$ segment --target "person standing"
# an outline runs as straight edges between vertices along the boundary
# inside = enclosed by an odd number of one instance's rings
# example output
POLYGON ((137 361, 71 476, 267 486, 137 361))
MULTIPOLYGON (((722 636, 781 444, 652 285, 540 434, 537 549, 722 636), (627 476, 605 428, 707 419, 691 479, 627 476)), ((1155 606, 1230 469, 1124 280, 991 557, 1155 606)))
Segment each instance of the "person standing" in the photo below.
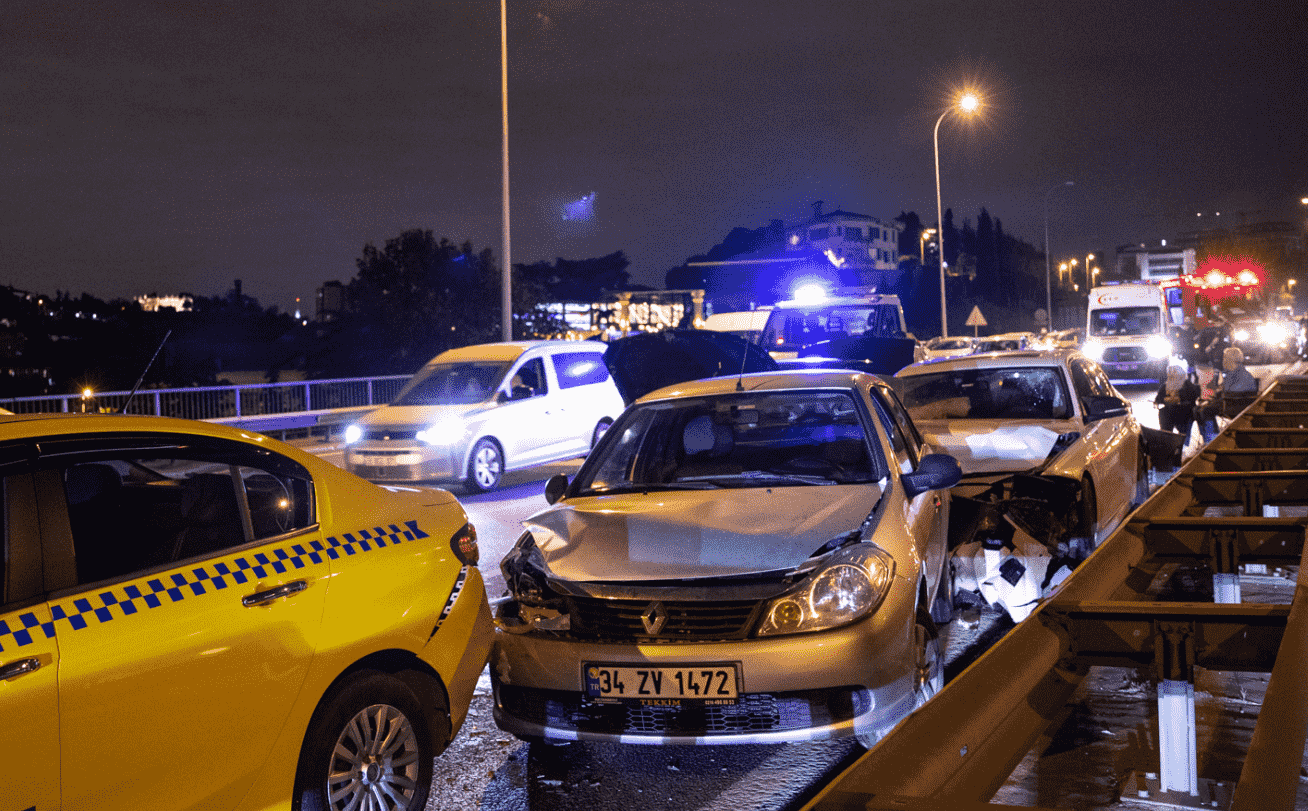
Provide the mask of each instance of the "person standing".
POLYGON ((1222 410, 1223 402, 1226 395, 1249 395, 1256 394, 1258 390, 1258 382, 1245 366, 1243 352, 1237 347, 1227 347, 1222 354, 1221 361, 1222 373, 1212 398, 1206 401, 1200 408, 1201 431, 1206 442, 1212 440, 1218 433, 1216 418, 1222 410))

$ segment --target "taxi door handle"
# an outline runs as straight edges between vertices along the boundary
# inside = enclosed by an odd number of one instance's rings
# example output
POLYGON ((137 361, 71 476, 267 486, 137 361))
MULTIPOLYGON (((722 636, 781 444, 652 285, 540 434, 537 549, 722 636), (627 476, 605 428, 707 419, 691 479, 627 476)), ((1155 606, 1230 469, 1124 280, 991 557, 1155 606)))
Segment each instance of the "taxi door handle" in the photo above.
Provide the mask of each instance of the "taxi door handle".
POLYGON ((35 671, 41 667, 40 661, 35 658, 28 658, 9 663, 0 667, 0 681, 6 681, 35 671))
POLYGON ((242 598, 242 605, 246 607, 253 607, 266 604, 283 597, 286 597, 304 590, 309 586, 306 580, 296 580, 271 589, 254 593, 242 598))

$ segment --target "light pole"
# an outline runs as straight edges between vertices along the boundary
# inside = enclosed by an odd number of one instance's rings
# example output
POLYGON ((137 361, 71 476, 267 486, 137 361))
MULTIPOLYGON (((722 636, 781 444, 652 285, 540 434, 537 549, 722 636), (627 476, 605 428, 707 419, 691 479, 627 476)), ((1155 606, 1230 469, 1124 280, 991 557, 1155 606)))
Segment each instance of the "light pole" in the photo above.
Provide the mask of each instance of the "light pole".
POLYGON ((1094 286, 1094 279, 1091 268, 1095 255, 1091 253, 1087 255, 1085 269, 1087 284, 1087 295, 1094 286))
MULTIPOLYGON (((936 122, 933 135, 938 222, 937 226, 940 230, 939 271, 941 318, 941 337, 947 337, 946 271, 940 177, 938 136, 940 125, 948 114, 956 109, 954 105, 944 111, 936 122)), ((967 113, 974 112, 980 105, 979 97, 972 93, 966 93, 956 102, 956 107, 967 113)))
POLYGON ((507 33, 506 0, 500 0, 502 133, 502 253, 503 257, 502 278, 502 340, 507 342, 512 340, 512 306, 511 283, 509 170, 508 137, 509 139, 507 92, 507 33))
POLYGON ((1044 250, 1046 257, 1046 298, 1047 328, 1049 332, 1053 332, 1052 290, 1051 285, 1051 261, 1049 249, 1049 198, 1053 191, 1066 186, 1071 186, 1075 183, 1070 180, 1053 187, 1046 193, 1044 203, 1045 227, 1045 243, 1044 250))
POLYGON ((930 240, 928 239, 936 233, 936 229, 924 229, 920 235, 920 264, 925 266, 925 259, 924 250, 925 242, 930 240))

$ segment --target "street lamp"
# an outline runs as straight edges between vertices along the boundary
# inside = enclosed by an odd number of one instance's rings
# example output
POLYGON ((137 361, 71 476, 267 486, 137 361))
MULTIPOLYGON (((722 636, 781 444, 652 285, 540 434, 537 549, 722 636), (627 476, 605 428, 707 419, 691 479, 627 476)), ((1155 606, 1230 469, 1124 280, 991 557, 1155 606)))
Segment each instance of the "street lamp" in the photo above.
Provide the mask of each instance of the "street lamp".
POLYGON ((925 261, 924 247, 926 241, 929 241, 930 237, 936 233, 936 229, 924 229, 920 235, 920 262, 924 267, 925 261))
POLYGON ((507 80, 507 31, 506 0, 500 1, 501 40, 502 158, 502 252, 503 256, 502 279, 502 340, 506 342, 512 341, 512 306, 511 283, 509 175, 507 80))
POLYGON ((1087 294, 1093 286, 1093 279, 1091 269, 1091 264, 1096 256, 1092 253, 1087 255, 1085 268, 1087 283, 1087 294))
POLYGON ((1046 258, 1046 300, 1047 328, 1051 333, 1054 327, 1053 322, 1051 278, 1051 260, 1049 248, 1049 198, 1053 191, 1063 187, 1075 185, 1070 180, 1053 187, 1046 193, 1044 203, 1045 227, 1045 243, 1044 250, 1046 258))
POLYGON ((956 104, 946 109, 937 120, 934 128, 933 141, 934 147, 938 226, 940 230, 939 271, 941 318, 941 337, 947 337, 946 272, 946 263, 944 253, 943 215, 941 197, 938 136, 940 125, 949 114, 957 109, 970 114, 979 108, 980 100, 976 95, 969 92, 960 97, 956 104))

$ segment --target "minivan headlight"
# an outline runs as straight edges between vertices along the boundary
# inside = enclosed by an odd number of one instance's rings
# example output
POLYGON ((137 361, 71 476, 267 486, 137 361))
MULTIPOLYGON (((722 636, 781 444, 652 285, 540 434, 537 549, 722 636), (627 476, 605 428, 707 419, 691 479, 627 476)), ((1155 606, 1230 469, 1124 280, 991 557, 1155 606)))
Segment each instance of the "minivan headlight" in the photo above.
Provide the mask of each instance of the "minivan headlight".
POLYGON ((840 550, 789 592, 772 600, 766 607, 758 635, 765 636, 819 631, 837 627, 853 622, 875 611, 881 604, 888 592, 895 570, 894 560, 889 553, 872 543, 859 543, 840 550))
POLYGON ((351 424, 345 428, 344 435, 344 443, 348 445, 357 442, 362 436, 362 430, 360 426, 355 424, 351 424))
POLYGON ((1156 359, 1166 358, 1170 356, 1173 348, 1171 342, 1166 337, 1159 335, 1154 335, 1149 337, 1146 343, 1146 351, 1149 357, 1156 359))
POLYGON ((1287 340, 1288 336, 1288 331, 1283 325, 1276 323, 1265 323, 1258 326, 1258 332, 1261 339, 1266 343, 1272 345, 1277 345, 1287 340))

